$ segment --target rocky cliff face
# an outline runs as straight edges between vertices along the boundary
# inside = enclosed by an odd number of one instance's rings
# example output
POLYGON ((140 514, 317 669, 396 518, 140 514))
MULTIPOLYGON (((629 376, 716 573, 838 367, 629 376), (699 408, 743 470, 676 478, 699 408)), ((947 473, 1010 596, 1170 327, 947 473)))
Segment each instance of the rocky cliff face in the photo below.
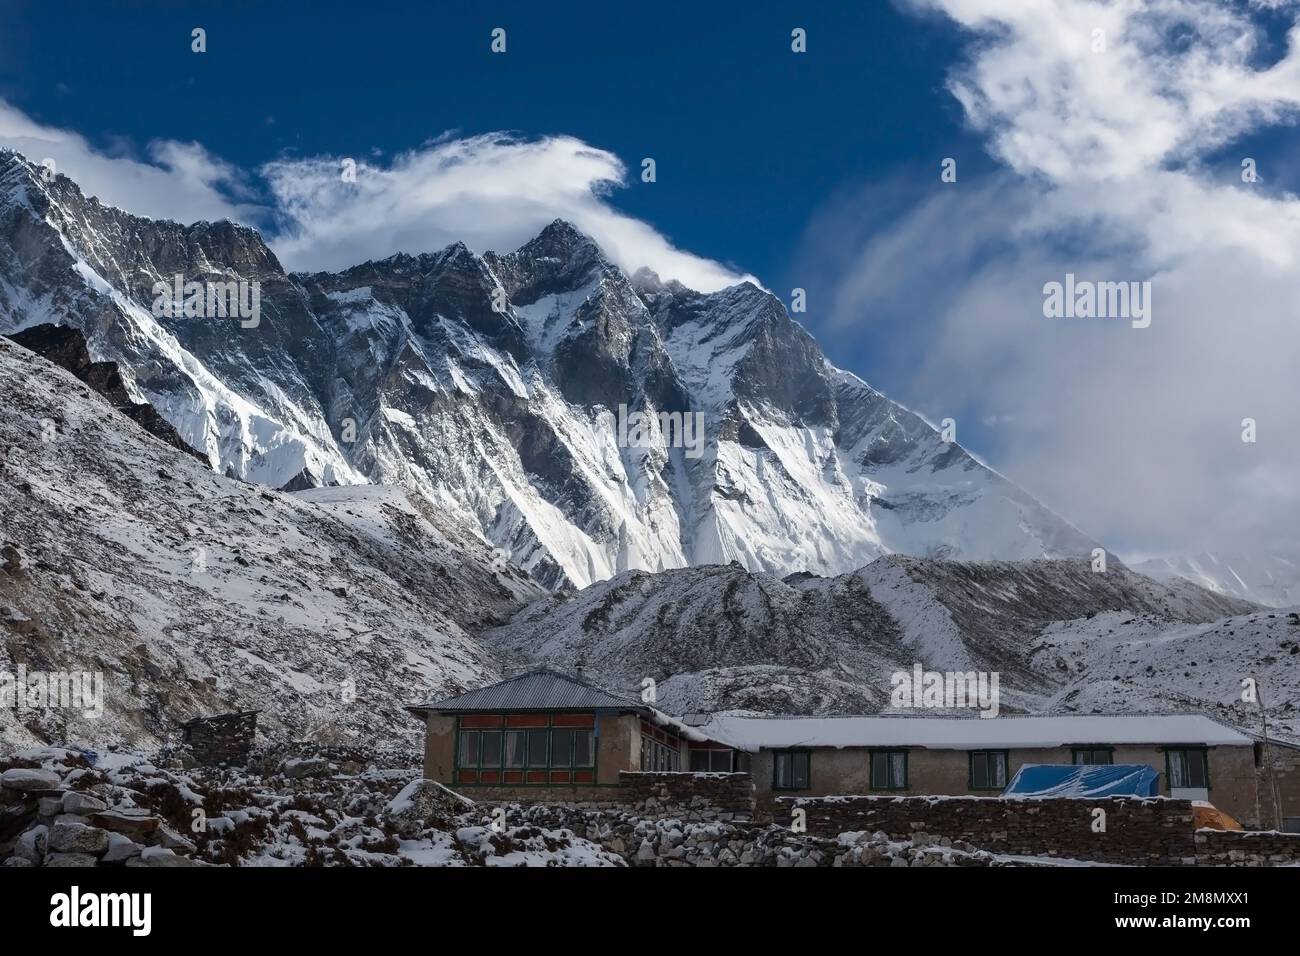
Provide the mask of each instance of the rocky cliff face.
POLYGON ((415 743, 418 726, 402 708, 413 701, 460 690, 500 675, 494 656, 473 637, 544 592, 472 529, 417 495, 392 487, 350 486, 286 494, 223 477, 189 455, 149 436, 74 375, 0 336, 0 389, 8 409, 0 421, 0 671, 3 675, 65 673, 99 675, 102 709, 32 704, 0 706, 0 748, 69 739, 87 745, 164 743, 182 719, 235 710, 262 709, 261 727, 269 737, 319 740, 375 738, 415 743))
POLYGON ((655 570, 736 561, 752 571, 844 573, 888 553, 967 559, 1015 559, 1081 554, 1096 544, 905 409, 829 362, 777 298, 748 283, 705 295, 646 273, 626 276, 586 237, 559 221, 515 252, 477 254, 462 246, 366 263, 336 274, 288 275, 255 231, 226 222, 186 226, 137 218, 86 197, 64 176, 48 182, 18 154, 0 152, 0 333, 51 322, 80 328, 95 360, 116 362, 132 400, 151 403, 218 472, 279 488, 366 483, 399 484, 466 520, 544 585, 581 587, 631 569, 655 570), (156 314, 156 285, 170 286, 179 282, 257 284, 258 319, 156 314), (620 409, 651 415, 645 436, 620 426, 620 409), (684 434, 663 414, 702 422, 702 435, 684 434))

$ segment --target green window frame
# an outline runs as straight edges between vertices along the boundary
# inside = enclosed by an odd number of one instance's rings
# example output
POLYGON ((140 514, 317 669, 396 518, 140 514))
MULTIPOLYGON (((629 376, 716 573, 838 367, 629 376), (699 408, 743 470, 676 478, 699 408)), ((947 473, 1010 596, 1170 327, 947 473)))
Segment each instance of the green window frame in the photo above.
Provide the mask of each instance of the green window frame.
POLYGON ((1113 765, 1114 761, 1113 752, 1114 748, 1109 746, 1085 746, 1072 748, 1072 764, 1077 766, 1088 765, 1113 765))
POLYGON ((1009 750, 983 750, 969 752, 969 790, 984 790, 1001 792, 1006 786, 1009 776, 1009 750))
POLYGON ((811 752, 807 750, 779 750, 773 752, 773 789, 784 791, 807 790, 811 784, 811 752))
POLYGON ((1210 766, 1207 747, 1190 746, 1164 747, 1166 767, 1166 790, 1171 794, 1173 789, 1211 789, 1210 766), (1188 759, 1193 755, 1197 757, 1196 761, 1188 759), (1180 782, 1175 783, 1176 775, 1180 782), (1199 777, 1201 782, 1196 782, 1199 777))
MULTIPOLYGON (((548 777, 551 770, 595 770, 598 742, 597 727, 558 727, 554 726, 522 728, 464 728, 457 725, 455 770, 493 771, 498 770, 546 770, 548 777), (557 749, 556 740, 562 741, 557 749)), ((524 783, 509 786, 541 786, 524 783)))
POLYGON ((906 790, 909 786, 909 758, 907 750, 882 750, 869 750, 870 785, 872 790, 906 790))

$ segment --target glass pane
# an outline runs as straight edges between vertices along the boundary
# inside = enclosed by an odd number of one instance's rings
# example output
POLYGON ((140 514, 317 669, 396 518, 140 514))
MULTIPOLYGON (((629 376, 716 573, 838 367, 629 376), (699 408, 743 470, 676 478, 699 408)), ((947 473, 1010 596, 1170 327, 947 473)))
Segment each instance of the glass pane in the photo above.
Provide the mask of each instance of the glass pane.
POLYGON ((905 785, 906 771, 906 754, 902 752, 890 753, 890 786, 894 788, 901 788, 905 785))
POLYGON ((1094 753, 1094 762, 1101 765, 1113 765, 1113 753, 1108 750, 1104 751, 1099 751, 1094 753))
POLYGON ((872 767, 871 771, 872 787, 880 789, 887 788, 888 784, 888 764, 887 755, 883 753, 873 753, 871 756, 872 767))
POLYGON ((481 736, 481 748, 482 766, 486 768, 496 768, 501 766, 501 731, 484 731, 481 736))
POLYGON ((460 743, 459 766, 464 767, 478 767, 478 753, 479 733, 475 731, 460 731, 460 743))
POLYGON ((1006 754, 1002 753, 990 754, 990 765, 992 769, 992 779, 991 783, 993 787, 1002 788, 1006 786, 1007 773, 1006 760, 1006 754))
POLYGON ((547 746, 548 730, 530 730, 528 734, 528 749, 527 753, 528 767, 545 767, 547 762, 547 746))
POLYGON ((706 772, 710 770, 710 751, 698 750, 692 750, 690 753, 690 770, 693 772, 706 772))
POLYGON ((793 771, 794 787, 797 789, 806 789, 809 785, 809 755, 805 753, 793 754, 793 771))
POLYGON ((718 772, 725 773, 731 771, 731 752, 724 750, 716 750, 710 752, 710 768, 712 772, 718 772))
POLYGON ((1188 786, 1187 782, 1186 755, 1184 751, 1170 751, 1169 756, 1169 773, 1170 777, 1169 784, 1171 788, 1183 788, 1188 786))
POLYGON ((1189 786, 1199 788, 1207 787, 1207 778, 1205 762, 1205 752, 1197 750, 1187 752, 1187 776, 1190 781, 1189 786))
POLYGON ((505 736, 505 745, 506 767, 516 768, 524 766, 525 736, 525 731, 506 731, 505 736))
POLYGON ((578 767, 589 767, 593 765, 593 732, 589 730, 574 731, 574 765, 578 767))
POLYGON ((643 772, 649 771, 651 767, 652 751, 652 743, 647 737, 641 737, 641 768, 643 772))
POLYGON ((988 758, 986 754, 978 752, 972 754, 972 784, 975 789, 988 788, 988 758))
POLYGON ((777 788, 788 789, 791 787, 791 764, 790 755, 777 753, 775 756, 775 785, 777 788))
POLYGON ((573 731, 565 729, 553 729, 551 733, 551 767, 567 767, 571 765, 572 759, 572 749, 573 731))

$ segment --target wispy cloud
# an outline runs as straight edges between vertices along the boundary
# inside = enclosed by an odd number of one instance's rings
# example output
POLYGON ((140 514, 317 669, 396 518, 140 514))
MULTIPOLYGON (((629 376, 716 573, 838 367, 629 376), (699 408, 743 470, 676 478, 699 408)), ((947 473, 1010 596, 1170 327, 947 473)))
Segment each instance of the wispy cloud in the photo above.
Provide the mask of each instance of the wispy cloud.
POLYGON ((926 408, 964 409, 974 420, 1015 413, 997 432, 997 464, 1090 532, 1115 545, 1154 552, 1242 547, 1294 551, 1300 532, 1300 376, 1300 329, 1300 201, 1202 161, 1236 137, 1295 117, 1300 101, 1300 33, 1293 29, 1281 58, 1260 63, 1261 35, 1248 6, 1196 0, 1096 3, 1079 0, 915 0, 913 6, 941 12, 969 32, 968 58, 951 75, 950 88, 1007 172, 990 178, 939 184, 937 160, 934 195, 881 221, 874 190, 823 214, 809 235, 820 248, 852 236, 852 253, 843 252, 828 329, 834 335, 862 329, 866 317, 898 317, 896 353, 915 363, 893 371, 911 398, 924 397, 926 408), (1096 281, 1152 281, 1154 308, 1152 327, 1136 331, 1126 322, 1048 319, 1042 314, 1043 285, 1068 273, 1096 281), (1258 442, 1242 442, 1242 419, 1256 419, 1258 442), (865 236, 850 221, 874 215, 877 228, 865 236))
POLYGON ((608 202, 610 191, 625 182, 626 168, 615 155, 564 135, 527 140, 502 133, 437 141, 401 154, 384 164, 355 158, 355 182, 343 182, 343 157, 278 161, 263 167, 281 223, 275 248, 287 264, 297 268, 337 268, 396 252, 433 249, 458 240, 477 249, 507 251, 517 247, 555 218, 565 218, 590 235, 619 264, 632 271, 643 266, 705 292, 739 282, 743 276, 712 261, 679 250, 647 223, 622 214, 608 202))
POLYGON ((383 162, 377 151, 369 157, 326 156, 276 160, 250 172, 224 161, 199 144, 160 139, 149 143, 144 157, 98 149, 77 133, 38 124, 12 106, 0 100, 0 144, 18 150, 37 163, 50 158, 87 193, 135 214, 185 221, 228 218, 260 227, 287 268, 303 270, 337 269, 400 252, 430 252, 458 240, 478 250, 511 251, 557 217, 567 219, 592 236, 614 260, 630 271, 643 267, 702 291, 712 291, 751 277, 678 248, 648 223, 620 213, 610 201, 610 193, 625 182, 626 168, 614 154, 563 135, 529 139, 503 134, 437 139, 383 162), (343 177, 343 161, 355 162, 355 179, 343 177))

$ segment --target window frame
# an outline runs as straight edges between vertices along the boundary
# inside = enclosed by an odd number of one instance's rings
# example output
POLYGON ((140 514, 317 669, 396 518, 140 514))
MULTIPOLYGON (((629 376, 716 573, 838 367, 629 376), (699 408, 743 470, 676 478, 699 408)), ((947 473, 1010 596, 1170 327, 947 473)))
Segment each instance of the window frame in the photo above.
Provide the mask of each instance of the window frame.
POLYGON ((1171 754, 1176 753, 1199 752, 1202 756, 1204 775, 1204 783, 1203 787, 1188 785, 1181 786, 1177 789, 1204 789, 1208 792, 1212 787, 1209 756, 1210 747, 1202 745, 1177 745, 1163 747, 1166 769, 1166 792, 1171 796, 1173 788, 1171 754))
POLYGON ((794 792, 812 789, 812 777, 811 762, 812 750, 805 748, 773 750, 772 773, 772 787, 773 791, 794 792), (778 759, 783 756, 790 757, 792 761, 799 756, 803 756, 806 762, 805 771, 805 785, 801 787, 794 785, 796 776, 792 762, 790 775, 791 781, 791 786, 780 786, 778 775, 778 759))
MULTIPOLYGON (((910 757, 909 750, 904 748, 873 748, 868 751, 868 765, 869 789, 890 792, 898 792, 910 789, 910 757), (875 770, 875 756, 883 753, 887 758, 891 755, 900 753, 903 755, 903 783, 898 786, 891 786, 887 784, 883 786, 877 785, 875 770)), ((892 761, 887 760, 887 777, 892 771, 892 761)))
POLYGON ((463 719, 480 716, 473 713, 460 714, 456 716, 452 785, 460 787, 580 787, 601 786, 598 781, 600 712, 574 711, 547 712, 541 715, 530 712, 504 711, 490 716, 501 718, 498 726, 463 726, 463 719), (483 735, 487 733, 499 734, 499 761, 493 765, 484 765, 483 735), (553 735, 555 731, 565 732, 569 739, 569 761, 563 764, 555 764, 553 735), (530 734, 545 733, 545 762, 537 765, 530 760, 530 734), (590 742, 590 761, 585 764, 577 763, 577 734, 586 734, 590 742), (462 762, 463 739, 470 734, 475 736, 476 761, 472 765, 462 762), (509 726, 509 717, 546 716, 545 726, 509 726), (519 764, 508 763, 510 734, 518 734, 521 739, 519 764), (556 722, 556 718, 569 716, 591 717, 590 726, 556 722), (516 772, 522 775, 522 781, 506 783, 505 772, 516 772), (483 783, 481 777, 484 772, 498 774, 497 782, 483 783), (551 781, 552 771, 569 774, 568 781, 551 781), (591 782, 575 782, 574 774, 590 772, 591 782), (475 773, 475 782, 461 781, 461 771, 475 773), (528 780, 529 772, 545 774, 545 782, 528 780))
POLYGON ((1077 766, 1114 766, 1114 747, 1105 745, 1085 745, 1072 747, 1071 753, 1072 765, 1077 766), (1091 754, 1104 753, 1108 759, 1106 764, 1090 763, 1078 763, 1078 755, 1082 753, 1091 754))
POLYGON ((1000 792, 1004 790, 1011 777, 1010 768, 1010 751, 1005 749, 983 749, 968 751, 968 789, 973 791, 1000 792), (975 781, 974 772, 975 758, 978 753, 986 756, 1001 755, 1003 762, 1003 769, 1004 783, 1000 785, 977 786, 975 781))

